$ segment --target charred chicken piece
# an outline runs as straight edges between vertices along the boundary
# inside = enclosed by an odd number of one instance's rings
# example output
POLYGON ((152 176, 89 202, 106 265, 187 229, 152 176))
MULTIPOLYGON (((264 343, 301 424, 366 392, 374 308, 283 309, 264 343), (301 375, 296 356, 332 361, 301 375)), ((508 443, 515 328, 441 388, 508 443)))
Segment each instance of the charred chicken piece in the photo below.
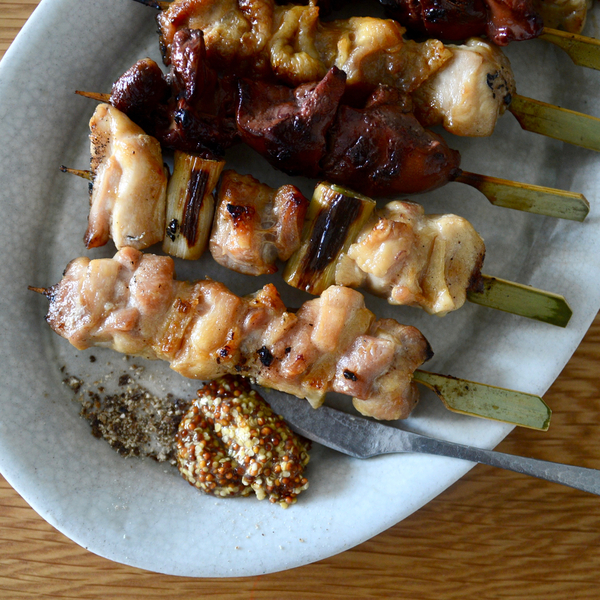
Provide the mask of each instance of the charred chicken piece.
POLYGON ((167 175, 158 141, 147 134, 119 110, 107 104, 100 104, 90 120, 91 165, 90 208, 88 226, 84 239, 87 249, 105 245, 111 237, 117 247, 129 246, 139 249, 144 249, 163 239, 165 222, 167 175))
POLYGON ((346 88, 346 74, 334 66, 319 83, 306 84, 293 89, 280 85, 242 79, 239 83, 239 96, 237 112, 237 124, 242 140, 260 154, 266 157, 273 166, 289 174, 316 178, 322 174, 321 163, 328 150, 327 136, 336 118, 341 100, 346 88))
POLYGON ((446 40, 463 40, 471 37, 484 35, 497 45, 505 45, 510 42, 531 39, 541 35, 543 23, 531 0, 380 0, 392 17, 396 19, 410 30, 446 40))
POLYGON ((53 329, 79 349, 102 346, 132 355, 168 361, 173 369, 186 377, 208 380, 230 373, 245 375, 260 384, 306 398, 316 407, 322 403, 326 392, 335 391, 354 396, 358 411, 380 419, 396 419, 408 416, 418 399, 418 391, 413 379, 413 372, 432 355, 429 344, 419 331, 390 319, 376 321, 359 292, 340 286, 332 286, 318 298, 307 302, 295 313, 287 312, 274 286, 268 285, 251 297, 240 298, 216 281, 208 280, 194 283, 174 281, 174 264, 171 258, 144 254, 131 248, 123 248, 111 259, 78 258, 69 264, 61 282, 45 291, 50 303, 47 320, 53 329))
POLYGON ((219 159, 229 147, 239 141, 235 120, 235 99, 237 95, 237 84, 229 77, 218 78, 215 72, 208 66, 202 32, 198 30, 192 31, 183 29, 173 35, 171 66, 167 75, 163 74, 159 66, 148 58, 137 62, 116 81, 111 90, 110 103, 123 112, 166 147, 196 154, 208 159, 219 159))
POLYGON ((232 171, 225 171, 219 186, 210 242, 210 250, 213 257, 217 262, 227 268, 249 275, 271 274, 277 271, 276 260, 286 261, 299 246, 305 214, 308 206, 308 201, 294 185, 287 185, 274 189, 260 182, 250 175, 240 175, 232 171))
POLYGON ((410 100, 394 89, 378 87, 363 109, 343 105, 335 106, 331 100, 342 95, 342 78, 334 67, 320 84, 300 88, 300 101, 284 86, 262 82, 243 82, 238 109, 238 125, 243 141, 266 158, 274 166, 292 175, 320 176, 332 182, 349 186, 364 194, 377 197, 403 193, 414 193, 434 189, 448 182, 459 172, 460 157, 458 152, 450 149, 441 138, 421 126, 412 113, 410 100), (330 126, 324 134, 322 124, 331 121, 330 126), (294 134, 302 139, 299 145, 294 144, 294 134), (321 94, 327 94, 325 101, 320 98, 321 94))

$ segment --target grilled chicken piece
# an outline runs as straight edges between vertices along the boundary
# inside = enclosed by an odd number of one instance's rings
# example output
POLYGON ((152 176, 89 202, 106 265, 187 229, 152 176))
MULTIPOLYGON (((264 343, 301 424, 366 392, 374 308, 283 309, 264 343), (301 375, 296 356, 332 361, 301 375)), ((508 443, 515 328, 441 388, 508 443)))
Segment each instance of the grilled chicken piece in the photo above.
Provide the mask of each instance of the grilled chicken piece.
POLYGON ((446 40, 464 40, 471 37, 485 35, 496 45, 505 45, 513 41, 520 41, 534 38, 540 35, 543 27, 542 20, 532 0, 379 0, 387 9, 390 15, 410 30, 446 40))
POLYGON ((498 117, 503 114, 509 105, 516 90, 514 78, 508 59, 499 48, 483 40, 474 38, 467 41, 464 45, 452 46, 453 57, 448 63, 413 94, 416 116, 421 123, 427 127, 440 124, 448 131, 457 135, 479 137, 491 135, 495 128, 498 117))
POLYGON ((423 128, 412 113, 410 98, 395 89, 380 85, 361 109, 337 103, 343 94, 343 74, 334 67, 319 84, 308 85, 294 91, 284 86, 258 81, 242 80, 237 121, 241 136, 245 143, 263 155, 274 166, 291 175, 319 176, 329 181, 350 187, 366 195, 378 197, 402 193, 416 193, 437 188, 451 180, 459 172, 460 154, 451 150, 439 136, 423 128))
POLYGON ((250 175, 240 175, 231 170, 223 173, 216 201, 216 207, 210 243, 210 250, 213 257, 218 263, 229 269, 251 275, 270 274, 276 272, 276 259, 286 261, 299 246, 305 214, 308 206, 308 201, 294 185, 287 185, 274 189, 258 181, 250 175))
POLYGON ((108 104, 100 104, 90 120, 91 163, 92 183, 90 194, 90 210, 87 230, 84 237, 85 246, 92 248, 104 245, 111 237, 117 248, 127 246, 144 249, 162 240, 164 234, 167 178, 167 173, 163 164, 160 146, 157 140, 147 135, 123 113, 108 104))
POLYGON ((360 412, 381 419, 396 419, 408 416, 419 396, 412 376, 415 370, 432 355, 429 344, 419 331, 389 319, 376 321, 359 292, 340 286, 332 286, 319 298, 307 302, 295 313, 287 312, 274 286, 269 284, 252 296, 240 298, 216 281, 208 280, 192 283, 174 280, 174 266, 172 258, 145 254, 131 248, 123 248, 111 259, 78 258, 69 264, 61 282, 45 291, 50 303, 47 320, 53 329, 79 349, 102 345, 127 354, 168 361, 173 369, 186 377, 208 380, 230 373, 248 376, 260 384, 306 398, 316 407, 322 403, 327 391, 336 391, 354 396, 360 412))
POLYGON ((505 45, 513 41, 522 41, 538 37, 542 32, 544 27, 560 29, 573 33, 580 34, 586 22, 586 15, 592 4, 591 0, 379 0, 385 6, 390 15, 411 31, 446 40, 463 40, 475 36, 485 36, 496 45, 505 45))
POLYGON ((275 77, 290 85, 296 86, 323 78, 333 65, 344 71, 350 86, 372 88, 381 83, 410 93, 452 57, 439 40, 428 40, 421 44, 403 39, 404 29, 394 21, 364 17, 321 22, 317 6, 275 6, 273 0, 175 0, 158 17, 163 54, 167 63, 171 60, 171 46, 177 31, 183 28, 203 30, 207 50, 207 57, 213 67, 244 76, 275 77))
POLYGON ((409 202, 396 201, 387 204, 382 211, 378 211, 366 225, 346 253, 341 256, 335 274, 335 284, 353 287, 361 287, 387 299, 392 304, 418 306, 430 313, 442 316, 461 307, 465 303, 468 289, 476 289, 480 281, 481 269, 485 254, 485 243, 466 219, 455 215, 425 215, 422 206, 409 202))

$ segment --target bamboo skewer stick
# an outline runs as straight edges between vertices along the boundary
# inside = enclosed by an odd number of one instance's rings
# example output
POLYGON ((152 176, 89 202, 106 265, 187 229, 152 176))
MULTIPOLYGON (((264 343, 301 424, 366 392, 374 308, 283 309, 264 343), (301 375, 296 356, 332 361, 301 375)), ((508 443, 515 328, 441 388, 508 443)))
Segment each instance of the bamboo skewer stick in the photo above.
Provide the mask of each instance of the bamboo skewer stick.
POLYGON ((600 119, 581 113, 515 94, 508 108, 516 118, 523 129, 588 149, 600 152, 600 119))
MULTIPOLYGON (((457 182, 469 185, 480 191, 493 205, 552 217, 583 222, 589 212, 589 203, 583 194, 529 184, 462 171, 452 180, 457 182)), ((101 102, 110 103, 111 95, 107 94, 77 90, 76 94, 101 102)))
POLYGON ((85 91, 77 90, 74 92, 78 95, 95 100, 99 102, 110 103, 111 99, 111 94, 91 92, 85 91))
POLYGON ((83 178, 89 181, 93 181, 93 176, 91 171, 89 170, 74 169, 61 165, 59 168, 61 172, 67 173, 78 176, 78 177, 83 178))
POLYGON ((424 385, 433 391, 442 401, 449 411, 503 422, 528 428, 545 431, 549 428, 551 416, 551 410, 540 396, 506 389, 420 370, 416 370, 413 376, 414 380, 424 385))
POLYGON ((521 183, 463 171, 456 177, 455 181, 472 186, 486 196, 493 205, 538 214, 581 222, 586 218, 590 209, 589 203, 583 194, 530 184, 521 183))
POLYGON ((544 28, 541 38, 559 47, 568 54, 568 55, 576 65, 594 69, 600 70, 600 40, 589 37, 548 28, 544 28))
MULTIPOLYGON (((551 417, 551 411, 541 397, 519 391, 515 391, 421 370, 417 370, 413 375, 413 379, 434 391, 442 401, 448 410, 471 416, 505 422, 515 425, 544 431, 548 429, 551 417)), ((41 294, 50 300, 52 293, 52 288, 44 288, 28 286, 29 290, 41 294)))
POLYGON ((572 310, 563 296, 544 291, 525 285, 486 275, 482 275, 483 283, 483 288, 481 292, 469 290, 466 297, 470 302, 562 327, 566 327, 572 315, 572 310))

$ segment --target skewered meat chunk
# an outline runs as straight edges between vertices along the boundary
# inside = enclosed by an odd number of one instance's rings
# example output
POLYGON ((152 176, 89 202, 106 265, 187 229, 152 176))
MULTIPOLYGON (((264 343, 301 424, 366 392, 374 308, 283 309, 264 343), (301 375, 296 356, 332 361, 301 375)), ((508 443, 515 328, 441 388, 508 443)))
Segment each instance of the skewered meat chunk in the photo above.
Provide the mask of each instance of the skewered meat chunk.
POLYGON ((90 189, 90 209, 88 225, 84 240, 87 247, 92 248, 104 245, 111 237, 118 248, 128 246, 144 249, 161 240, 164 236, 167 175, 158 141, 147 135, 123 113, 108 104, 100 104, 90 120, 91 163, 92 185, 90 189))
POLYGON ((485 252, 484 242, 467 220, 456 215, 425 215, 422 206, 413 203, 396 201, 388 204, 367 223, 346 254, 341 257, 335 275, 336 284, 363 288, 385 298, 392 304, 419 306, 431 314, 442 316, 461 307, 466 300, 467 291, 477 287, 485 252))
POLYGON ((500 49, 481 39, 470 39, 464 45, 452 47, 453 57, 448 63, 413 94, 416 116, 421 123, 427 127, 440 124, 448 131, 455 134, 475 137, 488 136, 493 133, 498 117, 504 113, 516 91, 514 77, 508 60, 500 49))
POLYGON ((347 73, 348 85, 372 88, 381 83, 409 92, 415 89, 452 56, 438 40, 429 40, 421 44, 403 39, 404 30, 395 21, 363 17, 323 22, 319 19, 319 8, 314 6, 275 6, 273 0, 176 0, 158 16, 163 52, 167 64, 171 61, 171 46, 177 31, 183 28, 203 30, 208 59, 212 67, 242 76, 276 77, 288 84, 296 86, 323 78, 328 70, 335 66, 347 73))
POLYGON ((251 297, 239 298, 220 283, 209 280, 194 283, 174 281, 174 263, 169 257, 146 255, 131 248, 123 248, 111 259, 78 258, 70 263, 61 281, 45 292, 51 303, 46 319, 53 329, 79 349, 102 345, 129 354, 168 361, 173 369, 186 377, 208 380, 227 374, 240 374, 253 378, 257 383, 306 398, 316 407, 321 404, 327 391, 351 393, 360 400, 363 413, 383 420, 407 417, 419 397, 412 373, 432 355, 429 344, 419 331, 387 319, 376 321, 357 291, 334 285, 317 298, 307 302, 295 313, 287 312, 274 286, 267 285, 251 297), (378 359, 366 362, 372 354, 378 359))
POLYGON ((308 177, 318 177, 321 173, 321 163, 328 150, 327 135, 335 121, 341 99, 346 89, 344 72, 334 67, 317 83, 305 84, 293 89, 284 86, 245 79, 240 80, 237 113, 237 125, 242 140, 260 154, 266 157, 273 166, 289 174, 301 174, 308 177))
POLYGON ((341 75, 334 67, 319 84, 302 87, 297 101, 293 91, 276 84, 246 81, 240 83, 241 91, 238 110, 238 127, 245 143, 263 155, 274 166, 292 175, 320 176, 330 181, 351 187, 364 194, 377 197, 403 193, 415 193, 437 188, 451 180, 459 171, 460 156, 434 133, 423 128, 412 113, 410 100, 395 89, 379 86, 362 109, 344 105, 332 106, 331 99, 340 96, 341 75), (293 139, 298 128, 302 143, 297 146, 293 139), (332 123, 323 136, 321 124, 332 123), (327 100, 322 101, 319 96, 331 90, 327 100), (335 109, 335 119, 330 118, 335 109))
POLYGON ((275 260, 286 261, 299 246, 308 201, 294 185, 287 185, 274 189, 258 181, 250 175, 240 175, 231 170, 223 173, 219 188, 210 244, 210 250, 213 257, 218 263, 232 270, 251 275, 269 274, 276 272, 275 260))

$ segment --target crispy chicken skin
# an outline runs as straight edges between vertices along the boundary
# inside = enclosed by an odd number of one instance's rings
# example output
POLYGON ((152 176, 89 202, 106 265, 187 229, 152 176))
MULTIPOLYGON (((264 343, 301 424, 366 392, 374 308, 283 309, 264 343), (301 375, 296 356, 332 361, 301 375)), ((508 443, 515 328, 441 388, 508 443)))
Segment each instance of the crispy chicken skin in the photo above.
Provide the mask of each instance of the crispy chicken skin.
POLYGON ((100 104, 90 120, 91 165, 92 181, 88 226, 84 239, 86 246, 92 248, 104 245, 111 237, 117 248, 127 246, 144 249, 162 240, 164 234, 166 202, 167 174, 163 164, 160 146, 157 140, 147 135, 123 113, 108 104, 100 104))
POLYGON ((286 261, 299 246, 304 219, 309 202, 294 185, 285 185, 276 189, 261 183, 250 175, 241 175, 231 171, 225 171, 222 176, 217 195, 215 213, 210 241, 210 250, 213 257, 218 263, 232 270, 251 275, 270 274, 276 272, 276 260, 286 261))
POLYGON ((186 377, 208 380, 230 373, 249 376, 260 384, 306 398, 316 407, 322 403, 326 392, 335 391, 354 396, 357 407, 362 413, 381 419, 407 418, 419 396, 411 374, 432 355, 429 344, 418 330, 387 319, 376 321, 359 292, 340 286, 332 286, 318 298, 308 301, 295 313, 287 312, 274 286, 269 284, 252 296, 240 298, 216 281, 185 282, 174 280, 174 262, 168 257, 145 255, 133 248, 123 248, 111 259, 78 258, 69 264, 61 282, 45 291, 50 303, 47 320, 53 329, 79 349, 102 345, 127 354, 168 361, 173 369, 186 377))

